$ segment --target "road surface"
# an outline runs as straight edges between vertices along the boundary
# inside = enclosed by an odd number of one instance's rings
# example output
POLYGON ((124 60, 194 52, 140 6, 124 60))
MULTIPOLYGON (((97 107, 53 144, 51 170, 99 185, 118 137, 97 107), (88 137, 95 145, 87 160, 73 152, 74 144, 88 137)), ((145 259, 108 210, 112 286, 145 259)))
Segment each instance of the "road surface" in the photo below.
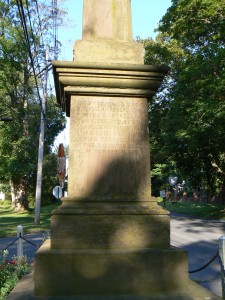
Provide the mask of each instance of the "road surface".
MULTIPOLYGON (((199 219, 192 217, 173 214, 171 216, 171 245, 181 248, 188 251, 188 257, 189 271, 194 271, 202 267, 214 257, 217 251, 220 237, 225 235, 225 221, 212 221, 199 219)), ((221 269, 219 261, 217 257, 212 263, 201 271, 190 274, 190 278, 196 281, 217 295, 222 296, 222 290, 220 273, 221 269)))

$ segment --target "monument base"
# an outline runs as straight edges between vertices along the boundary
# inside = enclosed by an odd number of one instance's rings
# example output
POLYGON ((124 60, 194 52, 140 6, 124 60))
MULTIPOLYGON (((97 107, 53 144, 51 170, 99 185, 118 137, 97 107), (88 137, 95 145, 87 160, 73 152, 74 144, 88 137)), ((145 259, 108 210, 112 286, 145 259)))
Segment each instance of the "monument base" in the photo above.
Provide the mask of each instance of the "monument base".
POLYGON ((122 249, 145 248, 170 248, 170 225, 169 212, 157 205, 154 198, 150 201, 107 201, 85 201, 67 197, 63 199, 63 204, 52 212, 51 225, 51 249, 114 249, 118 250, 122 249))
POLYGON ((55 299, 59 297, 75 299, 123 299, 154 299, 204 299, 202 295, 207 297, 210 293, 196 286, 194 291, 189 287, 193 284, 188 277, 187 253, 185 251, 170 247, 170 228, 168 211, 158 206, 154 197, 147 201, 132 201, 132 198, 122 199, 108 199, 104 201, 100 199, 65 197, 62 205, 52 212, 51 227, 51 240, 46 241, 36 254, 34 278, 34 297, 43 297, 47 299, 55 299), (197 291, 197 296, 188 297, 197 291))
POLYGON ((167 249, 129 249, 131 250, 93 249, 62 250, 51 249, 49 239, 39 250, 36 255, 34 280, 35 284, 34 292, 36 296, 116 296, 130 295, 135 296, 148 296, 152 294, 173 292, 182 290, 187 285, 188 277, 187 255, 185 251, 171 248, 167 249))

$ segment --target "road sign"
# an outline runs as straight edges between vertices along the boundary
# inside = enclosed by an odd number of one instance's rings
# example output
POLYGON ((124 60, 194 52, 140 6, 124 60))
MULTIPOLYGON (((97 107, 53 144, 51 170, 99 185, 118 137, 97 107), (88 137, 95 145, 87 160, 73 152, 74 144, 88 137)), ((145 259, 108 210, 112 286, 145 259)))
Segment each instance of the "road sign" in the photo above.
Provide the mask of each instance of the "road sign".
POLYGON ((65 180, 66 174, 66 158, 64 150, 64 147, 62 143, 60 144, 59 144, 57 160, 57 173, 59 180, 60 185, 63 189, 65 180))
POLYGON ((174 186, 175 185, 176 185, 178 178, 177 176, 170 176, 168 179, 170 185, 174 186))
POLYGON ((53 192, 52 192, 55 198, 56 197, 57 199, 61 199, 59 198, 63 197, 63 188, 59 186, 55 186, 53 189, 53 192))
POLYGON ((166 197, 166 193, 165 190, 161 190, 160 193, 160 197, 162 197, 162 198, 166 197))

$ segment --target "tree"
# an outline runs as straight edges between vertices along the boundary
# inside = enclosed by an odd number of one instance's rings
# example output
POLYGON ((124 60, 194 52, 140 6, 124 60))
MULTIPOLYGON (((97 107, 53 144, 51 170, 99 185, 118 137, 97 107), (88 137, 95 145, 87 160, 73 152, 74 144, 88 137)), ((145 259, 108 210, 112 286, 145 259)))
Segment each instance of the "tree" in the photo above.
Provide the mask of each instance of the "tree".
MULTIPOLYGON (((0 177, 2 181, 9 181, 11 186, 11 191, 19 193, 21 206, 28 209, 28 188, 32 189, 30 185, 36 173, 38 138, 40 107, 40 94, 42 87, 42 78, 41 65, 44 58, 43 41, 50 41, 51 35, 51 31, 49 27, 54 20, 54 14, 47 14, 51 9, 48 4, 43 1, 38 1, 42 9, 41 11, 37 5, 37 1, 26 1, 26 6, 20 6, 18 1, 0 0, 0 95, 1 99, 0 104, 0 113, 13 118, 15 120, 10 124, 1 124, 0 131, 1 135, 0 148, 0 177), (33 76, 38 73, 41 77, 33 76)), ((55 96, 50 96, 48 100, 48 111, 45 116, 47 121, 46 146, 45 153, 49 153, 51 146, 55 137, 65 127, 65 120, 63 115, 56 106, 55 96)))
MULTIPOLYGON (((225 63, 224 59, 225 51, 225 3, 219 0, 174 0, 171 6, 161 21, 158 28, 159 34, 156 41, 145 41, 147 64, 154 61, 166 63, 171 66, 171 71, 165 82, 163 91, 157 95, 151 107, 151 125, 153 129, 160 114, 160 132, 153 131, 153 148, 163 149, 162 160, 163 156, 174 161, 177 168, 188 178, 193 187, 199 188, 203 186, 207 189, 211 195, 218 195, 225 183, 225 146, 223 142, 225 131, 224 99, 225 91, 225 63)), ((153 162, 154 160, 154 150, 153 151, 153 162)))

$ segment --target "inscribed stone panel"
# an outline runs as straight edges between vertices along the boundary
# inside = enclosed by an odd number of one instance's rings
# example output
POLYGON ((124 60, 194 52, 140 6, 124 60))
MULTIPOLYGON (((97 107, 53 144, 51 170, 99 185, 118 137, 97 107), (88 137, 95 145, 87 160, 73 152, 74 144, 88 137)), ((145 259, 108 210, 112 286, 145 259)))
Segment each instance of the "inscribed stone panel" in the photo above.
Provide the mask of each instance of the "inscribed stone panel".
POLYGON ((144 194, 148 193, 150 188, 149 169, 149 152, 147 127, 148 123, 147 112, 147 99, 136 99, 108 97, 88 97, 80 96, 71 98, 71 122, 70 145, 74 145, 74 149, 70 149, 69 186, 69 196, 84 197, 92 196, 99 197, 112 197, 119 196, 128 197, 132 196, 137 197, 138 194, 144 194))

